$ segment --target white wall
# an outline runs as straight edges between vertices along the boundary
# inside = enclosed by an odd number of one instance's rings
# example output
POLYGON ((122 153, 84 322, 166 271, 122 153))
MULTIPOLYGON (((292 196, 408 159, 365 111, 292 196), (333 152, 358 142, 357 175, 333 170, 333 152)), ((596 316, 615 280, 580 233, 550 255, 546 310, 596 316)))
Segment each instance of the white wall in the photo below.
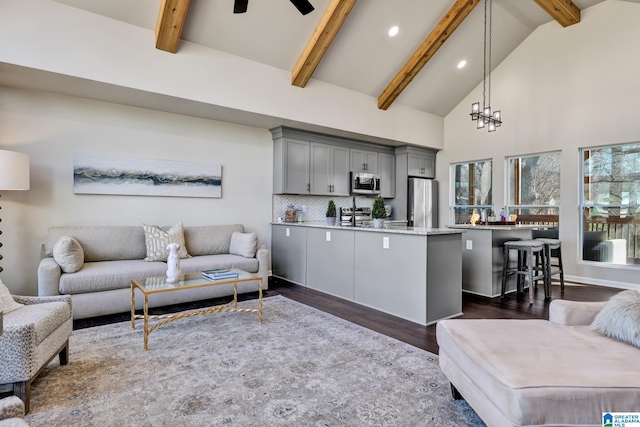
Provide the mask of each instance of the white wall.
POLYGON ((637 51, 640 44, 640 4, 617 1, 608 1, 584 10, 579 24, 564 28, 555 22, 541 26, 495 69, 492 78, 492 108, 502 110, 504 124, 495 132, 490 134, 485 130, 477 130, 469 115, 472 102, 482 101, 482 84, 477 88, 445 118, 445 149, 438 154, 437 177, 441 183, 440 218, 451 220, 451 205, 449 168, 451 163, 490 158, 493 162, 493 204, 498 209, 505 204, 505 157, 562 149, 562 166, 560 236, 563 242, 565 272, 574 279, 589 283, 640 288, 640 269, 629 267, 604 267, 579 261, 577 238, 579 231, 579 147, 640 141, 640 125, 638 105, 640 98, 640 56, 637 51))
MULTIPOLYGON (((158 110, 173 99, 226 108, 284 120, 291 126, 300 123, 329 129, 436 148, 443 148, 443 118, 407 107, 397 103, 385 111, 377 108, 377 98, 312 79, 304 89, 290 85, 290 70, 282 70, 192 43, 182 41, 177 55, 155 49, 153 31, 149 30, 48 0, 0 0, 0 66, 4 63, 82 79, 84 83, 93 81, 168 96, 158 102, 158 110)), ((72 89, 60 87, 54 91, 73 94, 72 89)))
POLYGON ((186 226, 195 225, 242 223, 248 231, 256 231, 259 236, 259 244, 270 248, 270 232, 273 154, 271 133, 266 130, 37 91, 22 90, 0 86, 0 148, 30 154, 31 187, 30 191, 4 191, 0 200, 1 236, 3 259, 0 263, 4 268, 0 278, 16 294, 37 295, 37 273, 41 244, 48 228, 55 225, 138 225, 147 224, 170 225, 183 221, 186 226), (73 151, 93 152, 150 158, 219 163, 223 166, 222 198, 142 197, 135 196, 77 195, 73 193, 73 151))

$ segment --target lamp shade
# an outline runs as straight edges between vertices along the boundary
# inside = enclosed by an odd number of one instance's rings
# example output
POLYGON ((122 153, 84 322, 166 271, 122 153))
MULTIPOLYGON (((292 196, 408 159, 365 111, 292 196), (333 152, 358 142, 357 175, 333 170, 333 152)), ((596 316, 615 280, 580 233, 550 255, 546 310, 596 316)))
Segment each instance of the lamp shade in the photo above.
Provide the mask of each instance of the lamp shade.
POLYGON ((0 150, 0 190, 30 190, 29 157, 27 154, 4 150, 0 150))

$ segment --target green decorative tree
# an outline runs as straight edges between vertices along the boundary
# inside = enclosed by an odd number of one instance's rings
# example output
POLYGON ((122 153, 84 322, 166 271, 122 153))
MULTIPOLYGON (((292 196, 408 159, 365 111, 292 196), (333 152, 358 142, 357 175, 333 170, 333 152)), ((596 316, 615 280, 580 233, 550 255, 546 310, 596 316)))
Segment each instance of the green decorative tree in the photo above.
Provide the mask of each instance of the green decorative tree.
POLYGON ((333 200, 329 200, 327 209, 326 213, 326 217, 336 217, 336 208, 335 204, 333 200))
POLYGON ((377 196, 375 200, 374 201, 372 211, 372 218, 375 219, 384 219, 387 217, 386 210, 384 204, 384 200, 381 196, 377 196))

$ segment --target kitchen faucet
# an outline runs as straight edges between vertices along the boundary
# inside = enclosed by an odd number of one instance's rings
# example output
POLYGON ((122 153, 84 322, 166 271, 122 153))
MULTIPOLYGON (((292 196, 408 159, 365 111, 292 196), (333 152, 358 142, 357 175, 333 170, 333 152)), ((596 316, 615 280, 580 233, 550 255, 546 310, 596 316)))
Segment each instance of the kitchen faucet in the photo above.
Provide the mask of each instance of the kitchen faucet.
POLYGON ((357 197, 353 196, 352 211, 351 224, 354 228, 356 225, 356 198, 357 197))

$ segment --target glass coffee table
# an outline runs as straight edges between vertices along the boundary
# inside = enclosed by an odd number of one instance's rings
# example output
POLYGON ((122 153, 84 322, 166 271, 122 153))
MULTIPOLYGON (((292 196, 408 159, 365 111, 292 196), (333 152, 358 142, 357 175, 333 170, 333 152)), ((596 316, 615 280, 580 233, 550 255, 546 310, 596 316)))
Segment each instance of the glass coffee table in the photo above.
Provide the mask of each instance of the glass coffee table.
POLYGON ((201 272, 184 274, 177 283, 167 283, 166 276, 133 279, 131 283, 131 326, 135 331, 135 319, 144 319, 144 350, 148 350, 148 335, 160 326, 175 320, 198 315, 220 312, 251 312, 258 313, 259 324, 262 324, 262 276, 237 269, 231 270, 238 273, 238 277, 214 280, 203 278, 201 272), (189 289, 213 286, 233 284, 234 290, 233 301, 223 305, 200 310, 161 315, 148 315, 148 309, 149 296, 156 293, 167 292, 177 292, 189 289), (237 308, 237 286, 239 282, 259 281, 259 289, 258 308, 237 308), (144 300, 143 309, 143 315, 135 314, 135 288, 142 292, 144 300), (151 326, 149 324, 149 319, 163 319, 157 323, 151 326))

